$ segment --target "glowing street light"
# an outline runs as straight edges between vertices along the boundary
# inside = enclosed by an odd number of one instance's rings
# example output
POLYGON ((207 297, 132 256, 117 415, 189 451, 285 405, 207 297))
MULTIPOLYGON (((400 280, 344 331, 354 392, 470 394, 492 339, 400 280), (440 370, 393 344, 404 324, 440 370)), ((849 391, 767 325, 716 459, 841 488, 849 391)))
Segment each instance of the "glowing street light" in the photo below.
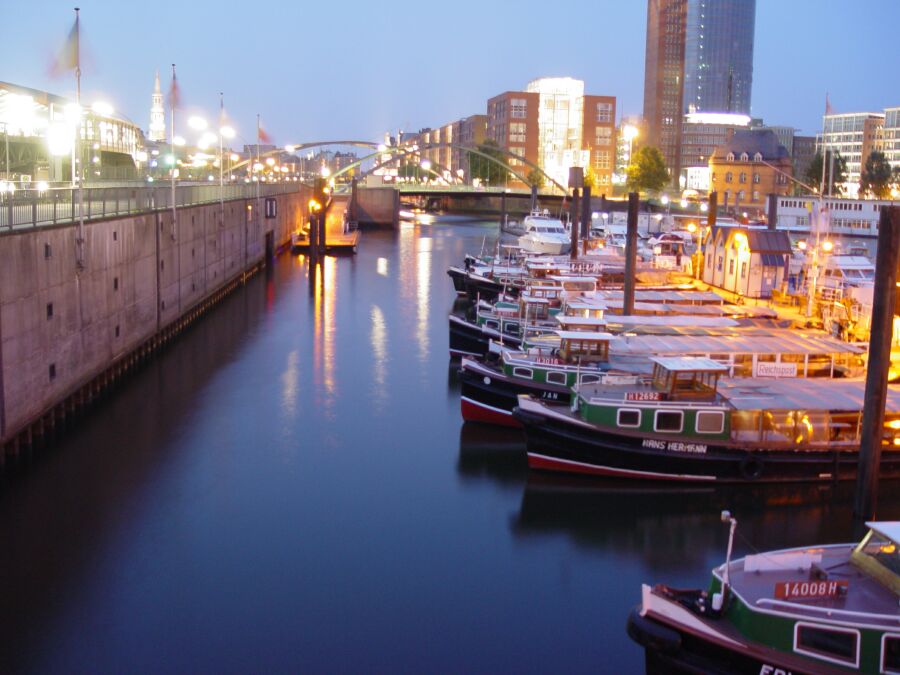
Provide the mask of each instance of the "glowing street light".
POLYGON ((204 118, 194 115, 196 116, 191 116, 188 120, 188 126, 192 129, 196 131, 205 131, 208 127, 208 122, 204 118))

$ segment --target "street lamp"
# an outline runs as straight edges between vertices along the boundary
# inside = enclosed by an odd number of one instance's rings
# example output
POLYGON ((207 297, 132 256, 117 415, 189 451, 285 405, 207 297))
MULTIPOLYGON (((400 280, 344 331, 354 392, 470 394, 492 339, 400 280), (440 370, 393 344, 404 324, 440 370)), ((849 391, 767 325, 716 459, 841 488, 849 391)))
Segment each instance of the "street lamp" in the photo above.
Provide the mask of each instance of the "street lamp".
POLYGON ((633 125, 625 125, 623 128, 623 136, 628 142, 628 163, 631 163, 633 148, 633 140, 639 135, 639 131, 637 127, 633 125))

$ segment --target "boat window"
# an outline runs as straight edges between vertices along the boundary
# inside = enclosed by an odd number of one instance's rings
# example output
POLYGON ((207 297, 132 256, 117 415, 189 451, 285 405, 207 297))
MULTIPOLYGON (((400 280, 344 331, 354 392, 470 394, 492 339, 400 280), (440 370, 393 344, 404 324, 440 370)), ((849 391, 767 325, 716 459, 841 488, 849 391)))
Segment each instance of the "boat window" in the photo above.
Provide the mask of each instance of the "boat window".
POLYGON ((858 666, 858 653, 859 631, 851 629, 842 629, 799 623, 795 624, 795 641, 794 650, 799 653, 805 654, 832 662, 858 666))
POLYGON ((808 358, 807 377, 830 377, 832 368, 832 360, 830 355, 826 354, 810 354, 808 358))
POLYGON ((699 433, 722 433, 724 429, 724 413, 721 411, 698 411, 696 417, 696 431, 699 433))
POLYGON ((601 379, 599 375, 591 374, 586 374, 580 376, 580 382, 583 384, 595 383, 600 382, 601 379))
POLYGON ((619 409, 617 415, 617 425, 620 427, 625 427, 636 428, 640 426, 641 418, 641 411, 638 409, 619 409))
POLYGON ((528 368, 520 367, 515 367, 513 370, 513 376, 520 377, 526 379, 533 379, 533 373, 532 369, 528 368))
POLYGON ((567 380, 565 372, 554 371, 546 372, 546 379, 547 383, 565 385, 567 380))
POLYGON ((516 321, 515 323, 505 323, 503 328, 503 332, 510 335, 519 335, 519 325, 516 321))
POLYGON ((499 322, 495 320, 488 320, 484 323, 486 327, 491 329, 495 329, 495 330, 499 328, 499 322))
POLYGON ((881 672, 886 673, 900 673, 900 635, 884 635, 882 641, 882 661, 881 672))
POLYGON ((759 441, 760 433, 760 411, 742 411, 733 411, 731 415, 731 425, 732 439, 738 441, 759 441))
POLYGON ((666 432, 681 432, 683 424, 683 411, 669 411, 657 410, 655 414, 655 421, 654 430, 666 432))
POLYGON ((734 371, 734 377, 751 377, 753 374, 753 355, 746 353, 733 353, 734 371))

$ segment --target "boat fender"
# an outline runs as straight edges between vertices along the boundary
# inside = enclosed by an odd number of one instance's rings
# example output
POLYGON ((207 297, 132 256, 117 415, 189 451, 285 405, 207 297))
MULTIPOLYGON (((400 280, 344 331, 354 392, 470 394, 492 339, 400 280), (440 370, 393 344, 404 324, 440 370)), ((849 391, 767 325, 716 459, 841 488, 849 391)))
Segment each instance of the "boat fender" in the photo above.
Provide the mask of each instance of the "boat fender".
POLYGON ((751 480, 758 480, 762 476, 764 469, 764 464, 761 459, 753 455, 748 455, 742 459, 739 467, 741 475, 744 479, 751 480))
POLYGON ((647 649, 668 654, 677 653, 681 647, 681 635, 676 631, 641 615, 636 607, 630 613, 627 624, 627 632, 630 638, 647 649))

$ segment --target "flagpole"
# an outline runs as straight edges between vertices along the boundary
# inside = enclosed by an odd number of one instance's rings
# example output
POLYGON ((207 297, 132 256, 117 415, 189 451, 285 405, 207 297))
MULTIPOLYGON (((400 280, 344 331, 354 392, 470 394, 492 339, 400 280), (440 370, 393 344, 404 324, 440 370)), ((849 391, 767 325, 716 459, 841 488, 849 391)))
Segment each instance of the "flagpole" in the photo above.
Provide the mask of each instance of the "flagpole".
MULTIPOLYGON (((816 235, 815 246, 813 250, 812 263, 812 276, 811 283, 808 284, 809 288, 806 311, 806 317, 810 318, 812 314, 813 305, 815 301, 818 273, 818 260, 822 225, 824 220, 824 201, 826 161, 826 149, 824 117, 823 118, 822 145, 822 170, 817 212, 816 217, 816 235)), ((828 93, 826 91, 825 116, 828 117, 830 105, 828 98, 828 93)))
MULTIPOLYGON (((257 113, 257 151, 256 164, 260 165, 260 115, 257 113)), ((260 177, 258 174, 256 184, 256 198, 257 220, 260 218, 259 211, 260 206, 259 202, 260 196, 260 177)), ((256 173, 260 173, 259 169, 256 173)))
POLYGON ((224 124, 224 93, 220 91, 220 99, 219 136, 219 185, 220 207, 222 214, 222 220, 224 224, 224 178, 223 167, 224 163, 223 144, 222 131, 224 124))
POLYGON ((80 83, 81 79, 80 58, 80 8, 76 7, 74 10, 76 14, 75 25, 75 66, 76 88, 76 109, 78 116, 78 122, 76 126, 76 136, 72 154, 73 183, 75 181, 76 169, 78 169, 78 195, 79 223, 76 264, 79 269, 83 269, 85 265, 83 248, 84 240, 84 218, 83 173, 81 169, 82 163, 76 160, 76 154, 81 160, 81 139, 82 129, 81 90, 80 83))
POLYGON ((176 66, 173 62, 172 67, 172 84, 170 97, 171 119, 171 136, 172 158, 173 162, 171 172, 171 201, 173 221, 172 226, 172 237, 175 238, 175 228, 177 220, 176 195, 176 180, 177 162, 175 138, 176 137, 175 126, 175 114, 177 90, 176 71, 176 66))

